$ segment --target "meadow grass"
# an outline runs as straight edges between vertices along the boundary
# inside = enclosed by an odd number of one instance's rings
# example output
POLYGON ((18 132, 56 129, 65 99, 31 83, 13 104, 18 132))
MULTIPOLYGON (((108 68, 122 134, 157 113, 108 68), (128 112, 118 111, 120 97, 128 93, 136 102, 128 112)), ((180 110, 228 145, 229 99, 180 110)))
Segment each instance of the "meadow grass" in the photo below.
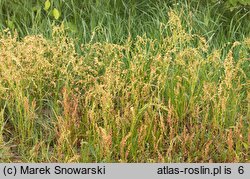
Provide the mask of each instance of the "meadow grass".
POLYGON ((0 162, 7 162, 250 162, 250 58, 249 13, 241 10, 222 12, 220 4, 209 5, 205 0, 198 3, 185 0, 179 2, 150 0, 142 1, 130 0, 126 2, 121 0, 75 0, 53 1, 49 10, 44 10, 44 1, 16 0, 0 0, 0 162), (60 13, 59 19, 54 19, 52 11, 56 7, 60 13))
POLYGON ((51 39, 46 39, 42 36, 29 35, 18 41, 18 35, 7 31, 1 32, 0 73, 1 144, 1 161, 44 162, 249 162, 249 154, 250 84, 249 59, 250 39, 246 37, 244 41, 231 43, 228 52, 224 55, 221 48, 210 50, 207 41, 201 36, 188 33, 183 27, 178 14, 174 11, 170 11, 168 23, 161 27, 162 38, 158 40, 144 36, 137 36, 136 40, 127 39, 125 43, 121 45, 105 42, 88 43, 81 46, 81 56, 76 52, 74 41, 67 36, 64 25, 54 28, 51 39), (165 30, 169 35, 164 37, 165 30))

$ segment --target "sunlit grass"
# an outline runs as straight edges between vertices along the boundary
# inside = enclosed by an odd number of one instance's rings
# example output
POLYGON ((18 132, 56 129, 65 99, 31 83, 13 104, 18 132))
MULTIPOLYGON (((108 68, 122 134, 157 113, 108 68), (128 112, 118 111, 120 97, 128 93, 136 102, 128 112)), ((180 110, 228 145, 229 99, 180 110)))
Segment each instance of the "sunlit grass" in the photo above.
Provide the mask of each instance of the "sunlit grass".
POLYGON ((6 31, 1 33, 0 40, 0 160, 12 162, 20 161, 25 162, 249 162, 250 123, 250 88, 249 53, 250 47, 249 38, 236 42, 224 44, 225 49, 219 48, 210 48, 210 43, 203 37, 188 31, 177 13, 171 10, 168 14, 168 19, 167 23, 161 23, 158 30, 161 38, 150 38, 146 35, 138 36, 134 38, 128 35, 124 43, 118 44, 107 42, 92 42, 83 44, 76 49, 74 40, 69 37, 65 23, 58 27, 54 27, 51 39, 47 39, 40 35, 29 35, 20 40, 17 34, 6 31))

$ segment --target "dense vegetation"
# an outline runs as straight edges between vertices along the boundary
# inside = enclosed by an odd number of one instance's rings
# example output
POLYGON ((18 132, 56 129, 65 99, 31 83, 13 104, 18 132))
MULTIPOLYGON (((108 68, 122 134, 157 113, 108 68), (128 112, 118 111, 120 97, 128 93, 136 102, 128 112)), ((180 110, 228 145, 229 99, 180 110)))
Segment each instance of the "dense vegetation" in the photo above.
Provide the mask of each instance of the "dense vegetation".
POLYGON ((250 28, 249 1, 210 1, 202 0, 198 1, 127 0, 53 0, 0 0, 0 162, 7 162, 208 162, 250 162, 250 154, 250 28))
POLYGON ((223 46, 224 42, 240 40, 250 33, 250 24, 248 23, 250 16, 248 6, 238 7, 236 4, 233 9, 225 2, 232 2, 232 0, 227 1, 207 0, 184 0, 180 1, 170 0, 145 0, 141 1, 137 0, 70 0, 21 0, 0 0, 0 28, 4 29, 7 27, 11 29, 16 29, 21 37, 30 34, 42 34, 50 38, 52 30, 51 26, 56 25, 60 25, 63 21, 70 35, 77 38, 79 44, 91 41, 98 42, 102 41, 116 43, 124 42, 130 34, 134 39, 138 35, 142 36, 146 33, 151 38, 161 38, 160 28, 162 24, 166 24, 168 20, 167 14, 170 9, 183 13, 183 27, 189 32, 201 34, 213 43, 210 45, 219 45, 223 46), (55 10, 59 12, 59 16, 55 19, 55 10))

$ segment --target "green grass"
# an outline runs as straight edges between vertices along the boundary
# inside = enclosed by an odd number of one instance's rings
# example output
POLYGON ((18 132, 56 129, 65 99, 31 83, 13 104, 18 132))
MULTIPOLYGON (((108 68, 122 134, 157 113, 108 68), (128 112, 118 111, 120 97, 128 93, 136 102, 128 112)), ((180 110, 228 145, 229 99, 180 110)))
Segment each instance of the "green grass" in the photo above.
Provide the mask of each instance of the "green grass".
POLYGON ((77 0, 51 1, 51 8, 47 11, 44 10, 44 1, 40 0, 35 1, 29 0, 25 0, 21 1, 15 0, 10 1, 6 0, 0 0, 0 27, 3 29, 7 27, 16 29, 22 38, 28 34, 42 34, 47 37, 51 37, 51 25, 64 22, 69 29, 68 32, 71 36, 76 37, 78 44, 85 43, 91 41, 98 42, 102 41, 114 43, 120 43, 126 41, 128 34, 134 38, 138 35, 142 36, 146 33, 151 38, 161 38, 161 34, 159 30, 162 23, 166 24, 168 20, 167 14, 171 8, 177 11, 183 13, 183 24, 187 30, 204 36, 211 41, 213 46, 223 45, 225 42, 239 40, 249 35, 249 31, 250 27, 248 21, 250 16, 247 10, 244 14, 244 9, 237 9, 231 13, 228 9, 223 10, 223 6, 218 3, 212 5, 210 1, 203 0, 191 3, 187 0, 178 1, 179 3, 175 5, 174 1, 148 0, 143 1, 133 0, 126 1, 118 0, 108 0, 104 1, 100 0, 77 0), (61 15, 59 19, 55 20, 52 14, 53 8, 57 8, 61 15))
POLYGON ((220 4, 212 4, 202 0, 197 3, 182 0, 177 4, 172 1, 158 1, 148 0, 144 1, 98 0, 75 0, 53 1, 49 10, 44 10, 44 1, 14 1, 0 0, 0 162, 7 162, 249 162, 250 123, 250 58, 249 13, 240 8, 231 12, 226 9, 222 11, 220 4), (60 17, 56 20, 52 12, 53 8, 59 9, 60 17))

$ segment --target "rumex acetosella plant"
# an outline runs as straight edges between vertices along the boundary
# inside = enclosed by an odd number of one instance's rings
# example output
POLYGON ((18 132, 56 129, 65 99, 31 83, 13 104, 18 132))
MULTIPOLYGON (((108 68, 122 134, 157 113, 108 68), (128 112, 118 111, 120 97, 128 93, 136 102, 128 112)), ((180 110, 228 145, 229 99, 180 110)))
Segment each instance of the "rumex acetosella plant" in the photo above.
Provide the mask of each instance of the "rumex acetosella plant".
POLYGON ((210 50, 206 40, 198 35, 187 33, 182 27, 180 18, 174 11, 170 11, 168 24, 161 24, 162 39, 152 39, 145 36, 139 36, 135 39, 128 38, 126 42, 121 45, 109 43, 90 43, 81 45, 82 55, 77 54, 73 40, 66 36, 64 25, 54 28, 52 38, 48 40, 38 35, 30 35, 18 41, 18 34, 12 34, 8 31, 2 32, 0 36, 0 161, 23 162, 249 162, 250 123, 250 82, 249 61, 250 39, 246 37, 244 41, 231 43, 228 51, 223 53, 221 49, 210 50), (171 33, 167 35, 163 35, 166 30, 171 33))

